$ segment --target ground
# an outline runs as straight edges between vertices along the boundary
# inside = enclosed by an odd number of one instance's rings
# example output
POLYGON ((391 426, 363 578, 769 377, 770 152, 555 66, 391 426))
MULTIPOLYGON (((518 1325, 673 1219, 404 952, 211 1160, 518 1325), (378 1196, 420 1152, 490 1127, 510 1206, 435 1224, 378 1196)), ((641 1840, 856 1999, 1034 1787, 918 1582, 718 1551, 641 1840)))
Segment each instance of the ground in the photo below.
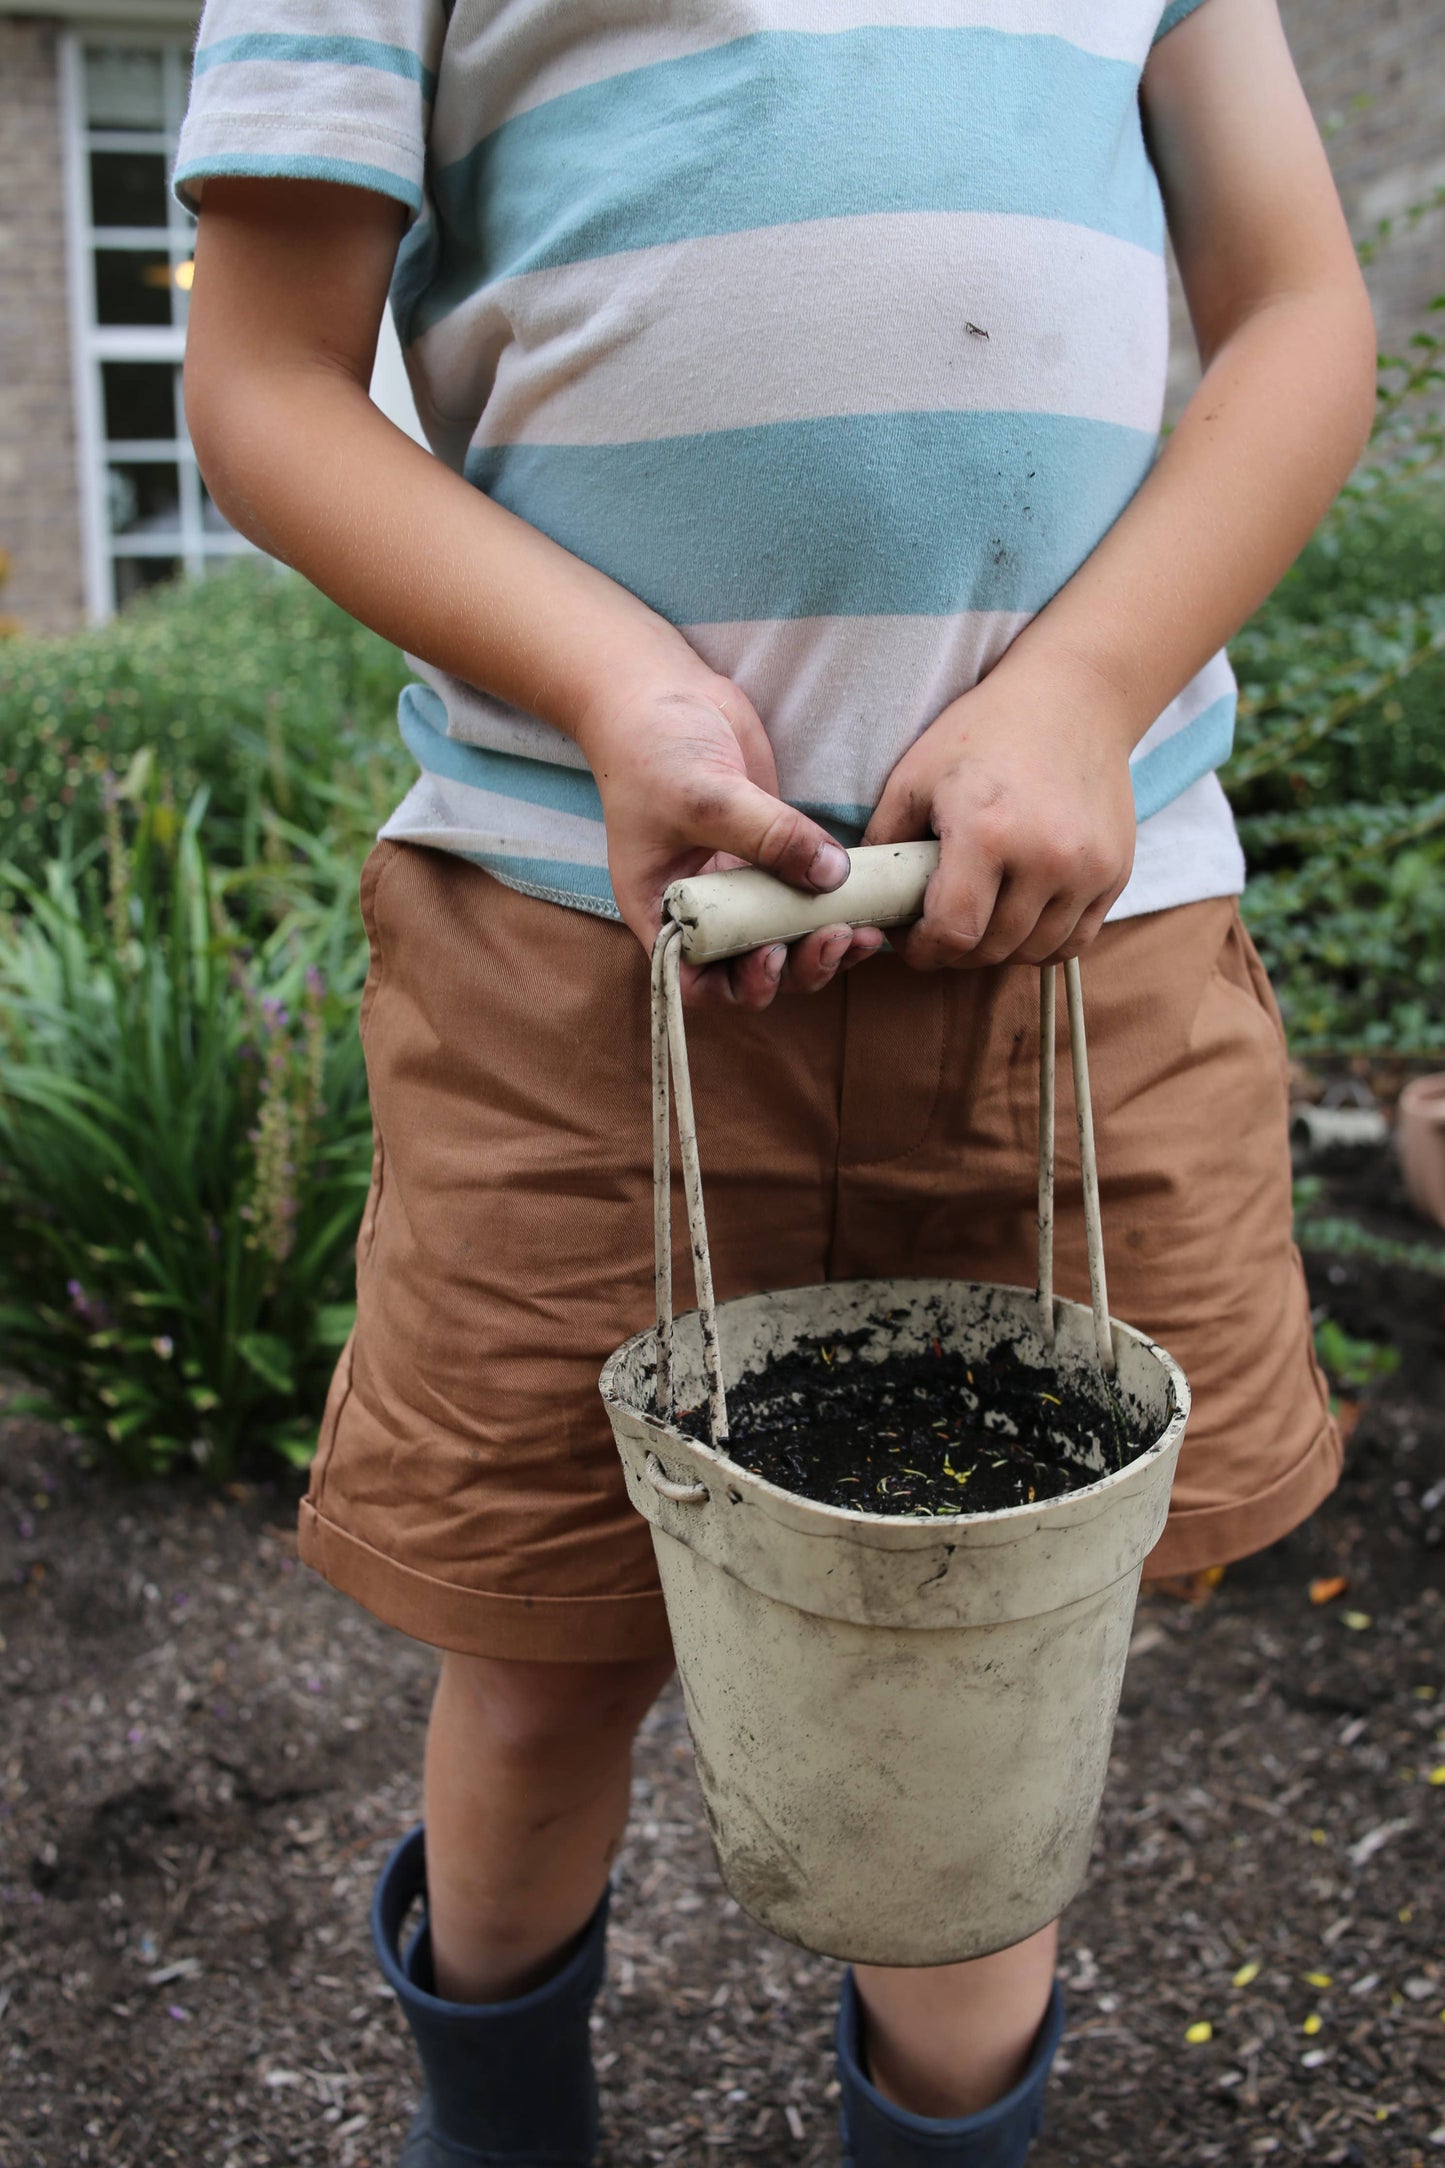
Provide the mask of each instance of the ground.
MULTIPOLYGON (((418 1811, 417 1768, 433 1660, 332 1595, 296 1564, 288 1496, 123 1488, 90 1471, 62 1434, 16 1417, 0 1426, 0 1695, 0 2158, 15 2168, 390 2167, 410 2108, 413 2067, 365 1943, 366 1896, 379 1859, 418 1811)), ((1394 1342, 1402 1366, 1364 1402, 1340 1491, 1308 1528, 1226 1576, 1205 1602, 1151 1595, 1140 1609, 1094 1870, 1066 1923, 1069 2028, 1038 2168, 1188 2168, 1207 2162, 1422 2164, 1445 2158, 1445 1418, 1445 1281, 1324 1255, 1310 1260, 1316 1296, 1348 1331, 1394 1342), (1310 1583, 1339 1577, 1349 1589, 1317 1604, 1310 1583)), ((820 2168, 837 2160, 828 2044, 837 1971, 758 1932, 721 1891, 703 1828, 679 1704, 669 1696, 650 1719, 639 1757, 633 1833, 620 1867, 610 1979, 596 2022, 609 2168, 715 2160, 820 2168)), ((1341 1175, 1327 1199, 1411 1238, 1383 1159, 1341 1175)))

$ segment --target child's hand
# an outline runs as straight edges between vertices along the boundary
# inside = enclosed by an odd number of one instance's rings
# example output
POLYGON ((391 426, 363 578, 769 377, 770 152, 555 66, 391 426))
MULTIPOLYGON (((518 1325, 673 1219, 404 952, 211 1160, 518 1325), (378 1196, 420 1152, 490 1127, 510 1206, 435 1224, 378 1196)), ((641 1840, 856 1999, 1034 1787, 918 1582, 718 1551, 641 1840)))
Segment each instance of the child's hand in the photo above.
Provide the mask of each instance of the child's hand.
MULTIPOLYGON (((836 888, 848 872, 847 855, 816 822, 779 800, 773 753, 755 709, 731 682, 700 669, 698 679, 631 696, 615 709, 591 717, 575 733, 599 786, 606 824, 610 876, 622 917, 649 952, 660 924, 662 893, 671 882, 700 872, 751 863, 815 894, 836 888)), ((778 944, 709 967, 682 966, 682 987, 690 1002, 718 1001, 752 1010, 767 1008, 779 990, 819 991, 839 970, 882 947, 881 932, 838 925, 810 934, 788 948, 778 944)))
POLYGON ((1106 693, 1092 681, 1012 679, 1006 664, 943 711, 895 766, 863 840, 869 845, 939 836, 942 853, 917 926, 890 938, 906 962, 918 969, 975 967, 1010 962, 1036 964, 1078 955, 1091 943, 1130 875, 1136 820, 1127 758, 1131 742, 1106 693))

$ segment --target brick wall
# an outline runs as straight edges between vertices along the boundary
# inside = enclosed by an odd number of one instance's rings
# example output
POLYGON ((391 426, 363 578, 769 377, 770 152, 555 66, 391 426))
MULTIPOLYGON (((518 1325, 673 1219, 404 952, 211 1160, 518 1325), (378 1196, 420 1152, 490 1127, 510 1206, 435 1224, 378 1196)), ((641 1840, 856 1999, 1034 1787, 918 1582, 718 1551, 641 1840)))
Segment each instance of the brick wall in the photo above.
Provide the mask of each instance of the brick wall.
POLYGON ((56 29, 52 24, 0 16, 0 547, 12 560, 11 580, 0 594, 0 613, 16 614, 31 631, 64 631, 79 623, 83 610, 82 568, 70 362, 56 29))

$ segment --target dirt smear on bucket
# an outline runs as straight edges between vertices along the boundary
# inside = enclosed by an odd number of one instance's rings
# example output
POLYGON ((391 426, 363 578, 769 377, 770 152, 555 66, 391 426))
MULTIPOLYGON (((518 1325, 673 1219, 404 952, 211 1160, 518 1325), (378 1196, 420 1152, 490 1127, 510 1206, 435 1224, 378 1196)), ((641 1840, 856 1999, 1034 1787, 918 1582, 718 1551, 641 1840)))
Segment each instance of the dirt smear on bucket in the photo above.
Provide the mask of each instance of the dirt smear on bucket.
MULTIPOLYGON (((1127 1466, 1153 1443, 1152 1427, 1103 1373, 1058 1370, 1029 1362, 1006 1340, 981 1357, 964 1357, 936 1339, 919 1351, 890 1351, 881 1358, 860 1352, 875 1336, 863 1332, 804 1341, 729 1387, 727 1453, 744 1468, 810 1501, 878 1514, 953 1518, 1046 1501, 1086 1487, 1127 1466)), ((706 1411, 680 1415, 679 1428, 705 1441, 706 1411)))

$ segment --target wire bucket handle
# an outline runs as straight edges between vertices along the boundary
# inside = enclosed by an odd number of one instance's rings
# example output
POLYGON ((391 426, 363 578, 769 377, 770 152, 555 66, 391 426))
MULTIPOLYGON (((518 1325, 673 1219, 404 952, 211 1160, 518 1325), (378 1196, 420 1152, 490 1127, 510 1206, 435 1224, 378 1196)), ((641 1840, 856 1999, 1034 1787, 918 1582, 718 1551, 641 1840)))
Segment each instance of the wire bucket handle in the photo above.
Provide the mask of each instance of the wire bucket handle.
MULTIPOLYGON (((833 924, 899 926, 920 917, 927 883, 939 860, 936 842, 854 849, 846 882, 825 896, 810 896, 754 868, 707 874, 672 884, 663 897, 663 921, 651 958, 651 1024, 656 1331, 655 1411, 666 1422, 673 1414, 673 1327, 671 1161, 672 1100, 675 1093, 678 1137, 708 1395, 710 1440, 715 1448, 726 1446, 728 1422, 680 982, 681 962, 710 963, 833 924)), ((1109 1315, 1080 971, 1077 958, 1064 965, 1095 1343, 1100 1368, 1112 1375, 1116 1362, 1109 1315)), ((1037 1302, 1041 1332, 1048 1345, 1054 1341, 1055 1107, 1056 965, 1040 968, 1037 1302)))

